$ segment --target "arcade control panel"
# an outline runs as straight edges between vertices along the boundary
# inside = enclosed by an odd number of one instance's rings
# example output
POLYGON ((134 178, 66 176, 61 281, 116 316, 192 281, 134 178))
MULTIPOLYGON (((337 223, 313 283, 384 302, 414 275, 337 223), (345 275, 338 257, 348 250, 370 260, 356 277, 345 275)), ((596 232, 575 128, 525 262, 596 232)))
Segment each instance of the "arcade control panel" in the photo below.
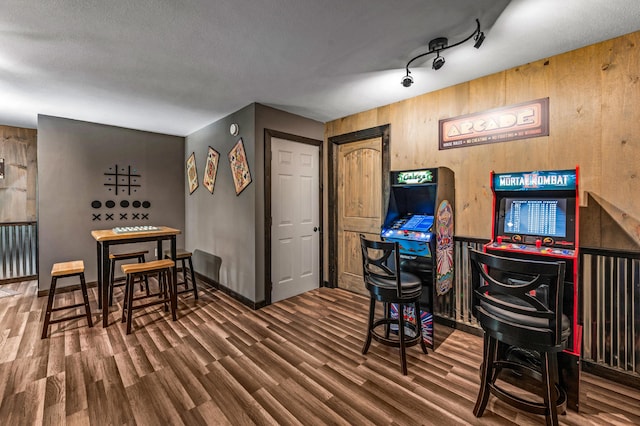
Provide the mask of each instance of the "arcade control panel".
POLYGON ((388 228, 382 230, 382 237, 387 238, 397 238, 414 240, 418 241, 429 242, 432 237, 434 216, 425 215, 409 215, 397 220, 388 228))
POLYGON ((385 238, 397 238, 428 242, 431 240, 432 235, 431 233, 427 233, 415 231, 405 230, 387 229, 382 232, 382 236, 385 238))
POLYGON ((520 242, 503 241, 502 237, 498 236, 495 241, 489 243, 486 247, 493 250, 500 250, 533 254, 545 255, 557 257, 562 257, 573 258, 576 254, 575 250, 568 248, 564 248, 553 246, 544 246, 543 243, 549 244, 548 240, 544 243, 543 239, 537 239, 531 244, 520 242))

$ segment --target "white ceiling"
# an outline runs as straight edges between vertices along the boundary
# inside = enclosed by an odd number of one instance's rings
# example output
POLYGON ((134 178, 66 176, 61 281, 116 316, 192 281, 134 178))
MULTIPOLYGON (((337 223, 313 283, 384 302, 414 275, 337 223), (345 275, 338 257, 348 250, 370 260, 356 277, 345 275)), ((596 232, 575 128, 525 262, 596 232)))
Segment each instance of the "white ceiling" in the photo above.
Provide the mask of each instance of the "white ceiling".
POLYGON ((0 0, 0 124, 36 128, 38 113, 181 136, 191 133, 255 101, 323 122, 422 94, 539 59, 640 30, 640 0, 404 0, 0 0), (400 83, 407 61, 417 54, 428 51, 428 41, 438 36, 448 37, 450 45, 473 32, 477 17, 487 38, 480 49, 474 49, 471 41, 443 52, 447 64, 437 72, 431 69, 432 54, 411 67, 415 85, 405 89, 400 83))

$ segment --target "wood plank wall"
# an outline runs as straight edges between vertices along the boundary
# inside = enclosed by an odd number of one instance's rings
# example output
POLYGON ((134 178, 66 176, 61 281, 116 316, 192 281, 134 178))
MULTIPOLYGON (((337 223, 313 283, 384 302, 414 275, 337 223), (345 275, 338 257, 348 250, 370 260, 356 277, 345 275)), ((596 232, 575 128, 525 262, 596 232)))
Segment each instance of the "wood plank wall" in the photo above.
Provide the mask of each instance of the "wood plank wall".
POLYGON ((0 158, 4 158, 5 168, 5 178, 0 180, 0 222, 36 221, 36 182, 37 178, 36 151, 37 131, 33 129, 19 128, 0 125, 0 158))
POLYGON ((580 245, 587 246, 638 250, 640 246, 640 197, 637 190, 640 176, 640 31, 625 36, 531 63, 441 90, 329 122, 324 129, 326 138, 389 123, 391 127, 391 170, 445 166, 454 170, 456 185, 456 235, 469 237, 490 238, 492 198, 489 176, 491 171, 499 172, 580 168, 581 225, 580 245), (438 147, 438 120, 524 102, 545 97, 550 99, 550 135, 544 137, 440 151, 438 147))

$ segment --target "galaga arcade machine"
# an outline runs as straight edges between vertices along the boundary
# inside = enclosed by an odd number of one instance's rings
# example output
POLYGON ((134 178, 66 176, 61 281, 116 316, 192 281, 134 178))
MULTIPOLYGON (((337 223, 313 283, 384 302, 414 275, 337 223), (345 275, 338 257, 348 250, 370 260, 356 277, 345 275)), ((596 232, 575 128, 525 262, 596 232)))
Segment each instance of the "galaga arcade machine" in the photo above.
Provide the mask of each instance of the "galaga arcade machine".
MULTIPOLYGON (((449 292, 453 286, 454 254, 454 174, 449 168, 440 167, 427 169, 390 172, 390 190, 388 207, 381 233, 382 240, 398 242, 401 261, 401 269, 414 274, 421 278, 423 289, 420 305, 421 309, 420 316, 424 341, 430 348, 434 348, 434 328, 433 323, 434 299, 449 292)), ((416 314, 412 308, 405 307, 405 318, 412 320, 416 314)), ((397 316, 397 306, 392 305, 392 313, 397 316)))
MULTIPOLYGON (((564 289, 563 312, 571 321, 571 334, 568 346, 558 357, 561 384, 567 393, 567 406, 577 411, 579 396, 580 362, 582 335, 582 326, 579 322, 578 253, 579 219, 578 184, 578 168, 570 170, 543 171, 491 174, 491 182, 493 197, 492 241, 484 246, 486 252, 500 256, 527 260, 550 261, 562 261, 566 263, 564 289)), ((521 353, 519 359, 526 362, 526 354, 521 353)), ((509 348, 514 351, 514 356, 518 356, 518 348, 509 348)))

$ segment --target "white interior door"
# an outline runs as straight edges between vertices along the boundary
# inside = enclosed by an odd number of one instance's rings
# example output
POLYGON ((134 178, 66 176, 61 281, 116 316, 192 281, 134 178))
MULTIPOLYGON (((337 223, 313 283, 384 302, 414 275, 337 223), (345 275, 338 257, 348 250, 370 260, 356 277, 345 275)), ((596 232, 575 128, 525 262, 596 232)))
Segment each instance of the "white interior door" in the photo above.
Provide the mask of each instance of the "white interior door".
POLYGON ((271 250, 272 302, 282 300, 318 287, 319 281, 319 147, 272 137, 272 194, 271 198, 272 228, 271 250))

